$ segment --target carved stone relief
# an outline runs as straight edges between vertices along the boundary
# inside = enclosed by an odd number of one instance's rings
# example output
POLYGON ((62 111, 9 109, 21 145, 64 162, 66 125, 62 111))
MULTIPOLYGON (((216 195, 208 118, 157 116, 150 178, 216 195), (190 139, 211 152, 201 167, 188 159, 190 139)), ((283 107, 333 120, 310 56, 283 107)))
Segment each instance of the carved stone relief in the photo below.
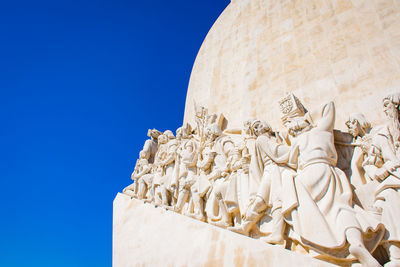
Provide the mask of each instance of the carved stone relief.
POLYGON ((275 132, 267 122, 256 119, 244 121, 242 129, 225 129, 224 117, 220 114, 209 114, 206 108, 195 105, 195 129, 188 123, 176 130, 176 139, 171 131, 149 130, 149 137, 140 153, 132 175, 133 183, 123 190, 124 194, 232 231, 295 251, 299 250, 324 260, 345 265, 358 261, 364 266, 400 266, 400 110, 400 93, 387 95, 383 100, 383 112, 386 117, 386 124, 372 127, 363 114, 350 114, 347 123, 348 133, 334 130, 335 116, 335 104, 331 102, 308 111, 298 98, 291 94, 284 97, 279 103, 282 123, 286 130, 282 132, 275 132))

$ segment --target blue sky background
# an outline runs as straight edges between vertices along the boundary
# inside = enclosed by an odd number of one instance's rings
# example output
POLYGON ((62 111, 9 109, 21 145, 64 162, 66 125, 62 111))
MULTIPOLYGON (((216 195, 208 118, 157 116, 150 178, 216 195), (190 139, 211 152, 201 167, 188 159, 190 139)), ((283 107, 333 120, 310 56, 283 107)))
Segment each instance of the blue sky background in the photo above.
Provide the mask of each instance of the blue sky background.
POLYGON ((228 0, 123 1, 117 0, 99 1, 75 0, 57 1, 0 1, 0 171, 1 177, 0 212, 0 266, 111 266, 112 238, 112 202, 117 192, 130 183, 130 175, 149 128, 174 130, 182 124, 186 93, 192 66, 202 42, 215 20, 228 4, 228 0))

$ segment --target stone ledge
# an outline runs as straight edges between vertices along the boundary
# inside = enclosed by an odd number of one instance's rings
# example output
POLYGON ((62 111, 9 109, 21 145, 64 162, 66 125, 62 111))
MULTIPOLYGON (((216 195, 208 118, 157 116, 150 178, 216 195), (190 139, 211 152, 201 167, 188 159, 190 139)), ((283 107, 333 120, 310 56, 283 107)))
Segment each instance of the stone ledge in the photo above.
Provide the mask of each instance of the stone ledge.
POLYGON ((275 266, 336 266, 331 264, 275 246, 228 231, 161 208, 155 208, 154 206, 118 193, 113 204, 113 267, 144 266, 275 266))

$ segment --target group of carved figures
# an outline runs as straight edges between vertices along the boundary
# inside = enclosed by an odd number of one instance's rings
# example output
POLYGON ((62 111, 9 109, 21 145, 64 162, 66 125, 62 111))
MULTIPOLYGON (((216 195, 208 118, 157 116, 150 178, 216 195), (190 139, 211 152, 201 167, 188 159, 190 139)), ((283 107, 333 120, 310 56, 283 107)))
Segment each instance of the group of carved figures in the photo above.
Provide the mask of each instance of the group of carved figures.
POLYGON ((150 139, 146 141, 132 175, 134 182, 123 190, 125 194, 192 217, 196 219, 274 244, 283 244, 289 249, 301 249, 327 260, 351 262, 357 260, 364 266, 379 266, 386 262, 385 266, 400 266, 400 93, 387 95, 383 100, 383 110, 387 123, 373 128, 362 114, 352 114, 346 123, 348 134, 334 130, 335 105, 331 102, 314 111, 307 111, 299 100, 293 95, 289 95, 280 101, 281 118, 287 132, 274 132, 267 122, 255 119, 244 122, 242 129, 229 129, 222 131, 223 117, 208 113, 207 109, 196 106, 196 127, 186 124, 176 130, 176 137, 169 129, 163 133, 155 129, 147 131, 150 139))

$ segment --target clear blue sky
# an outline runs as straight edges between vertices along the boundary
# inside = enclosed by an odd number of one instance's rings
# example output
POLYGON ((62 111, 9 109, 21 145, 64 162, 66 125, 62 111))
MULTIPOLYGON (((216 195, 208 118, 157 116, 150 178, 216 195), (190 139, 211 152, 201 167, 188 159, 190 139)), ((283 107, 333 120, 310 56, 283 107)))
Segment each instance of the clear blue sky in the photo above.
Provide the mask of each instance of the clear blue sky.
POLYGON ((187 86, 194 60, 204 38, 218 16, 228 4, 229 0, 121 1, 117 0, 99 1, 74 0, 54 1, 5 1, 0 1, 0 118, 1 123, 0 160, 0 212, 0 266, 111 266, 112 236, 112 202, 117 192, 130 183, 130 175, 139 152, 145 140, 148 128, 175 129, 182 124, 187 86))

